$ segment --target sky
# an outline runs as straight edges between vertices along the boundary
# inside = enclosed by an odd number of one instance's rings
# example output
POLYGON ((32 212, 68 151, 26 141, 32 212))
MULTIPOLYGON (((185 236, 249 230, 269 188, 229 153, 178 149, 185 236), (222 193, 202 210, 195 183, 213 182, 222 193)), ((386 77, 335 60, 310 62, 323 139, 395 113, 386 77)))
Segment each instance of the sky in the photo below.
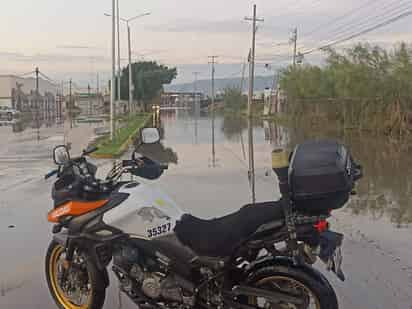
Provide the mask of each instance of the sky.
MULTIPOLYGON (((256 40, 256 74, 273 74, 263 65, 269 62, 274 69, 291 63, 292 47, 289 41, 293 27, 298 29, 298 50, 303 52, 317 47, 412 9, 412 0, 276 0, 206 0, 120 0, 120 15, 125 19, 148 11, 152 14, 136 20, 131 23, 133 60, 155 60, 163 64, 177 67, 179 73, 175 83, 193 81, 193 71, 200 72, 198 79, 205 79, 210 77, 209 55, 219 55, 216 71, 216 77, 240 76, 250 47, 252 26, 244 17, 251 16, 253 3, 257 5, 258 17, 264 18, 264 22, 259 23, 256 40)), ((98 72, 104 84, 111 71, 111 18, 103 15, 111 12, 112 0, 19 0, 7 2, 0 11, 0 74, 21 74, 32 71, 37 65, 42 72, 56 80, 66 80, 72 77, 81 84, 89 83, 95 86, 98 72)), ((388 48, 401 41, 412 42, 412 15, 388 26, 345 43, 338 47, 343 48, 358 42, 368 42, 388 48)), ((122 23, 120 38, 122 65, 127 65, 127 39, 126 26, 122 23)), ((322 53, 316 52, 307 56, 304 61, 317 64, 322 62, 322 53)))

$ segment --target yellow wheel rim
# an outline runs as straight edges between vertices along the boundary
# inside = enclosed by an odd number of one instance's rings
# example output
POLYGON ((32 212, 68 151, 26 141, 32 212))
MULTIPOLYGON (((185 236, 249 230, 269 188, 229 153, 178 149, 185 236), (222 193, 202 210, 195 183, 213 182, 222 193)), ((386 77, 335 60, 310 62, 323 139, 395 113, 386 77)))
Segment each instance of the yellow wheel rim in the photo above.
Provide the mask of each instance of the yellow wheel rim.
POLYGON ((62 290, 58 282, 58 261, 61 255, 64 251, 63 246, 57 245, 53 250, 50 256, 49 263, 49 278, 51 283, 52 291, 56 297, 59 303, 66 309, 89 309, 92 299, 91 295, 93 294, 91 290, 89 294, 87 304, 81 306, 74 304, 70 301, 62 290))

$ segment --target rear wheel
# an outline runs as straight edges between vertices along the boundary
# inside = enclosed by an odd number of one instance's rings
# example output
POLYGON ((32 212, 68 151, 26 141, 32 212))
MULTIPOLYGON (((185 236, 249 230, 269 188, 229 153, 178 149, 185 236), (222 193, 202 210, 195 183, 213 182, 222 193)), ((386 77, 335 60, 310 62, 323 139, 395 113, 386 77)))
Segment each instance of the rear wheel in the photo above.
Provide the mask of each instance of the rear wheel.
POLYGON ((299 298, 303 300, 303 304, 298 305, 296 304, 281 302, 274 303, 262 298, 253 297, 248 299, 248 304, 256 306, 266 309, 338 309, 338 302, 335 293, 330 285, 325 279, 319 280, 302 270, 281 266, 271 266, 260 269, 253 274, 249 280, 249 284, 257 288, 269 291, 276 291, 286 293, 299 298))
POLYGON ((89 261, 86 257, 76 250, 70 267, 65 258, 66 255, 64 247, 56 242, 52 241, 48 249, 45 263, 46 271, 46 277, 49 289, 52 296, 59 308, 64 309, 101 309, 104 303, 105 297, 105 288, 100 281, 101 276, 95 265, 89 261))

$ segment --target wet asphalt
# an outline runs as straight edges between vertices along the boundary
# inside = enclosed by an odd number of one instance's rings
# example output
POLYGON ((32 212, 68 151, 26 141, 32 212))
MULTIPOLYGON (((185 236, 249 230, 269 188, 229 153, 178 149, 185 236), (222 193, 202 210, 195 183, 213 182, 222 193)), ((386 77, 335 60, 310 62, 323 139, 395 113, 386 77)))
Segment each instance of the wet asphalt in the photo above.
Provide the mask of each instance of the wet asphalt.
MULTIPOLYGON (((0 308, 34 308, 49 309, 56 308, 48 293, 44 273, 44 257, 51 238, 51 226, 45 218, 52 205, 50 194, 52 180, 45 181, 42 176, 53 166, 50 155, 52 147, 63 140, 63 133, 61 129, 51 130, 38 144, 29 135, 14 136, 4 128, 0 128, 0 137, 7 137, 9 146, 1 145, 0 153, 0 308)), ((236 130, 226 128, 222 119, 216 119, 216 157, 212 158, 211 133, 211 120, 207 117, 195 119, 187 115, 169 113, 161 116, 164 129, 163 144, 170 158, 170 168, 160 180, 153 182, 174 198, 184 210, 200 217, 207 218, 221 216, 237 210, 251 200, 247 175, 247 161, 244 155, 247 150, 245 131, 242 135, 236 130)), ((344 282, 337 281, 332 274, 326 273, 337 293, 341 308, 362 308, 366 309, 389 308, 412 309, 412 232, 408 227, 399 229, 385 218, 373 220, 367 215, 355 215, 347 209, 335 212, 332 222, 334 228, 345 234, 343 268, 348 279, 344 282)), ((257 200, 262 201, 277 199, 279 195, 276 188, 276 180, 270 170, 270 153, 274 146, 289 142, 287 137, 268 140, 265 128, 259 126, 255 128, 256 148, 257 200)), ((136 308, 125 296, 119 296, 117 283, 112 278, 104 308, 136 308)), ((319 264, 316 268, 325 271, 324 266, 319 264)), ((234 125, 244 129, 244 123, 234 125)), ((101 171, 102 177, 106 170, 103 166, 101 171)))

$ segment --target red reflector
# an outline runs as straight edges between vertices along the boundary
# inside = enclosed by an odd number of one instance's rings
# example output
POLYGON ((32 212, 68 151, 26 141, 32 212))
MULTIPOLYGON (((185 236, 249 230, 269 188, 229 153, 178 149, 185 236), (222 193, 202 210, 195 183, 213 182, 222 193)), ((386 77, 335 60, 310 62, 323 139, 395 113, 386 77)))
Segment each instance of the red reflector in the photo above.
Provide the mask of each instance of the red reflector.
POLYGON ((325 232, 328 228, 329 225, 327 221, 325 220, 321 220, 315 225, 314 226, 317 230, 320 233, 325 232))

